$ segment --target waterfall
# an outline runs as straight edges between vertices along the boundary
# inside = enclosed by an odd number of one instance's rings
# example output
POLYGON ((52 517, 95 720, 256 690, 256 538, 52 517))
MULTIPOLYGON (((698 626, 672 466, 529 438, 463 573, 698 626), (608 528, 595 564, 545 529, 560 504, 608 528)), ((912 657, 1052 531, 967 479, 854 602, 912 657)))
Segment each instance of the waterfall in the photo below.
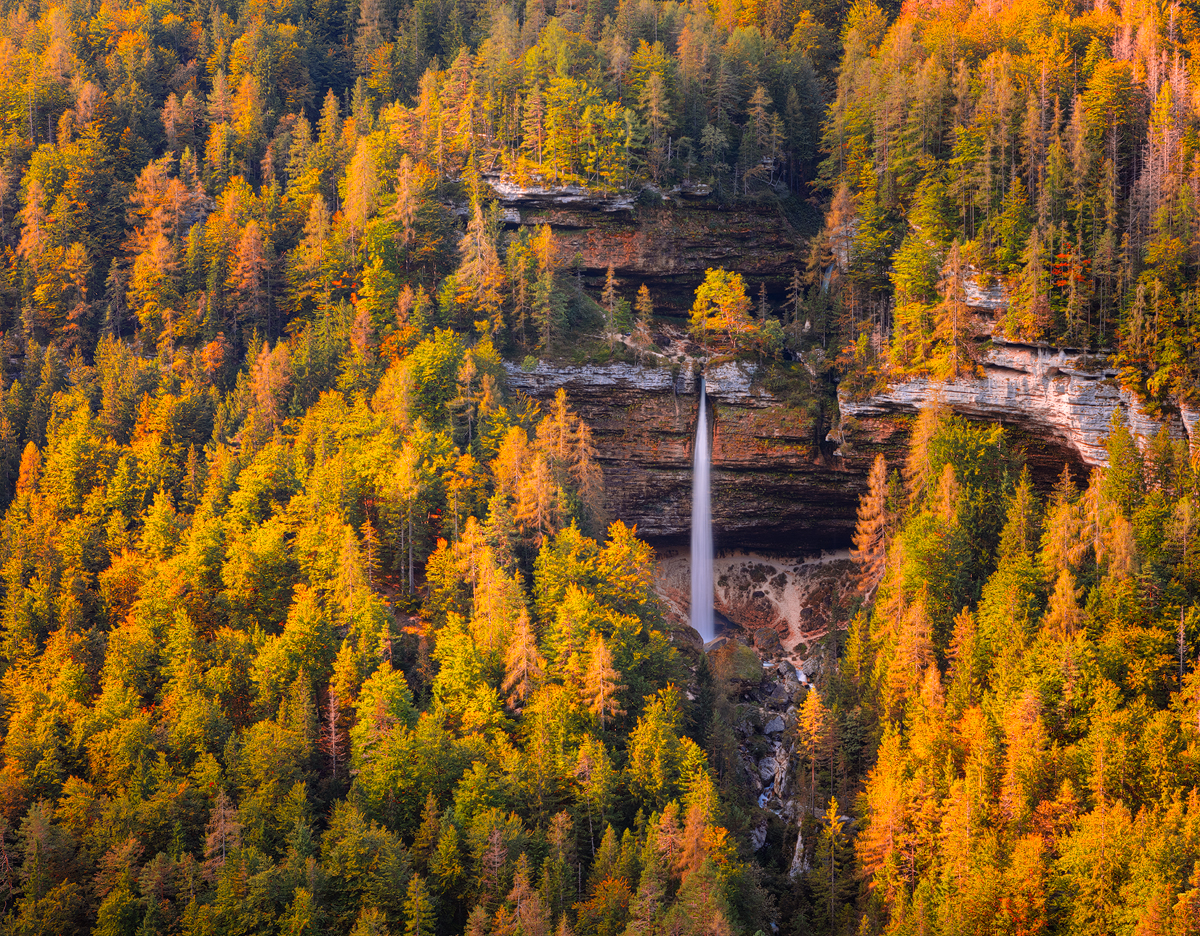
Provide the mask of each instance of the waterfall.
POLYGON ((714 590, 713 575, 713 551, 710 494, 710 465, 709 436, 707 422, 705 382, 701 377, 700 388, 700 401, 694 455, 691 543, 691 625, 706 643, 715 637, 713 609, 714 590))

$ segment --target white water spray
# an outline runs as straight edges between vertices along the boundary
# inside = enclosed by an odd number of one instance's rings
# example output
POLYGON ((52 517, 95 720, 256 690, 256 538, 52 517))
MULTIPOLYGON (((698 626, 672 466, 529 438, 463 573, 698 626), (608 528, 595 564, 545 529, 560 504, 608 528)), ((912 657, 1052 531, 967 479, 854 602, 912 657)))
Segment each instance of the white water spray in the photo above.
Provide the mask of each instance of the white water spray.
POLYGON ((710 493, 710 463, 709 436, 707 422, 705 382, 701 377, 700 388, 700 403, 694 454, 693 490, 691 532, 691 625, 706 643, 715 638, 713 607, 714 592, 713 573, 713 550, 710 493))

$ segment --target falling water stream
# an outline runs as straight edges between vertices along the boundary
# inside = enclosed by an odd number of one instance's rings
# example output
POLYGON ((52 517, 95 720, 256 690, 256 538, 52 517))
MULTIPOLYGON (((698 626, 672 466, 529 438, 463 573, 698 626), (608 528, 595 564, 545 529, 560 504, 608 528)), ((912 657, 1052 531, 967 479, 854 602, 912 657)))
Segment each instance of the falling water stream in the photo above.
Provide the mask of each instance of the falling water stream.
POLYGON ((710 463, 709 436, 707 423, 705 382, 701 377, 700 388, 700 402, 694 453, 694 463, 691 538, 691 624, 706 643, 715 637, 713 606, 714 591, 713 574, 713 551, 710 494, 710 463))

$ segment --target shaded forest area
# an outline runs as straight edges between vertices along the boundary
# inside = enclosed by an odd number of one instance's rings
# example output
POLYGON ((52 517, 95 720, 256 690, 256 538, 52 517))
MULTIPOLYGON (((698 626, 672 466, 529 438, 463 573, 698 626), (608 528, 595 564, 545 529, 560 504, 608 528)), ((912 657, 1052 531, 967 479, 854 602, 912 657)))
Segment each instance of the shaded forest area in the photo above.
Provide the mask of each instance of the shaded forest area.
POLYGON ((846 18, 836 92, 824 129, 823 179, 831 198, 824 234, 814 242, 811 265, 841 278, 843 364, 854 392, 867 392, 890 375, 923 374, 952 379, 975 372, 983 336, 1114 352, 1122 383, 1136 390, 1152 411, 1196 398, 1200 375, 1200 327, 1194 283, 1200 261, 1200 153, 1196 146, 1195 10, 1181 4, 912 3, 894 20, 870 3, 857 4, 846 18), (980 320, 968 306, 969 287, 1001 286, 1009 302, 1000 314, 980 320))

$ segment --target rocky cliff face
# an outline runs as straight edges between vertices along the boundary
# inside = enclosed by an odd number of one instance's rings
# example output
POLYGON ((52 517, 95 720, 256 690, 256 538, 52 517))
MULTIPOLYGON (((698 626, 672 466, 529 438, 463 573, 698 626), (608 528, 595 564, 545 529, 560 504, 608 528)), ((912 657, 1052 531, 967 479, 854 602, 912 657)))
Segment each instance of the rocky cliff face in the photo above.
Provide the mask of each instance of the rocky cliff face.
MULTIPOLYGON (((843 619, 848 599, 854 595, 857 571, 846 549, 804 559, 784 559, 779 556, 736 553, 723 554, 714 559, 714 599, 719 634, 736 634, 740 627, 763 654, 797 662, 807 658, 811 647, 839 620, 843 619)), ((678 627, 687 625, 690 608, 690 555, 686 549, 667 547, 660 549, 656 587, 668 619, 678 627)))
MULTIPOLYGON (((791 408, 755 384, 753 364, 729 363, 708 369, 706 386, 714 415, 712 432, 714 537, 717 549, 782 551, 791 556, 847 546, 854 525, 857 501, 873 452, 888 442, 872 442, 844 457, 831 456, 832 445, 823 445, 828 423, 791 408)), ((698 372, 690 361, 676 368, 627 365, 554 365, 542 362, 531 372, 510 368, 509 386, 545 401, 564 387, 571 404, 590 425, 605 475, 609 512, 638 526, 639 533, 659 545, 686 545, 690 530, 692 458, 698 406, 698 372)))
MULTIPOLYGON (((1047 487, 1068 463, 1078 476, 1105 460, 1103 445, 1114 410, 1123 410, 1135 434, 1148 438, 1163 425, 1176 437, 1200 438, 1200 412, 1182 411, 1158 421, 1145 414, 1105 361, 1066 351, 992 341, 981 362, 981 376, 943 384, 914 378, 865 400, 839 397, 840 413, 810 413, 787 405, 757 384, 754 365, 734 362, 708 369, 708 388, 713 410, 713 517, 718 551, 762 551, 796 557, 848 546, 867 471, 877 452, 899 465, 916 411, 936 399, 965 416, 1004 424, 1024 449, 1037 481, 1047 487)), ((520 188, 492 180, 509 226, 551 224, 566 254, 580 256, 584 274, 598 279, 611 264, 627 292, 648 282, 659 309, 682 314, 706 268, 721 265, 740 271, 750 283, 781 290, 798 262, 796 236, 775 212, 750 208, 722 211, 700 192, 674 192, 649 207, 627 197, 598 196, 583 189, 520 188)), ((605 473, 609 509, 660 546, 685 545, 689 532, 692 452, 698 402, 699 348, 674 339, 654 366, 540 364, 531 372, 510 368, 510 385, 538 399, 548 399, 561 387, 591 426, 605 473)), ((1002 288, 968 283, 968 303, 986 318, 1007 305, 1002 288)))
POLYGON ((1121 410, 1135 436, 1145 440, 1164 428, 1174 437, 1199 442, 1200 413, 1186 408, 1157 419, 1144 412, 1133 393, 1117 384, 1117 373, 1106 361, 1075 352, 1007 343, 993 338, 992 347, 982 356, 980 376, 944 383, 919 378, 889 386, 887 390, 860 401, 840 395, 841 437, 853 446, 861 439, 869 440, 885 431, 895 417, 915 414, 919 408, 937 400, 955 412, 977 419, 999 422, 1015 430, 1025 443, 1032 464, 1050 467, 1056 459, 1060 465, 1064 457, 1085 467, 1106 464, 1104 441, 1109 432, 1114 411, 1121 410))
POLYGON ((648 285, 660 314, 681 314, 692 306, 694 289, 703 281, 705 269, 720 266, 740 272, 755 291, 762 282, 772 295, 782 295, 799 260, 797 236, 774 208, 720 208, 701 189, 665 193, 664 199, 654 192, 640 202, 628 196, 601 196, 577 187, 544 188, 516 186, 496 179, 490 183, 499 200, 505 222, 514 227, 548 224, 553 228, 566 260, 579 256, 584 276, 597 284, 610 265, 630 295, 643 283, 648 285))
MULTIPOLYGON (((1164 426, 1174 437, 1200 441, 1200 414, 1186 410, 1156 420, 1141 410, 1132 394, 1118 385, 1113 369, 1085 355, 996 342, 983 358, 982 376, 943 384, 919 378, 895 385, 865 400, 840 397, 840 425, 791 407, 756 384, 756 366, 741 361, 708 368, 707 385, 713 416, 713 511, 715 539, 718 551, 761 551, 795 557, 848 547, 867 471, 878 452, 896 466, 902 461, 911 425, 919 408, 935 400, 968 417, 1005 424, 1024 451, 1038 483, 1048 487, 1067 463, 1078 477, 1105 461, 1104 442, 1115 410, 1122 410, 1136 435, 1147 439, 1164 426)), ((697 362, 687 358, 667 366, 538 364, 532 372, 510 367, 510 386, 536 399, 549 400, 560 387, 591 427, 604 471, 610 513, 637 525, 640 533, 661 547, 686 545, 689 536, 692 457, 698 405, 699 373, 697 362)))

